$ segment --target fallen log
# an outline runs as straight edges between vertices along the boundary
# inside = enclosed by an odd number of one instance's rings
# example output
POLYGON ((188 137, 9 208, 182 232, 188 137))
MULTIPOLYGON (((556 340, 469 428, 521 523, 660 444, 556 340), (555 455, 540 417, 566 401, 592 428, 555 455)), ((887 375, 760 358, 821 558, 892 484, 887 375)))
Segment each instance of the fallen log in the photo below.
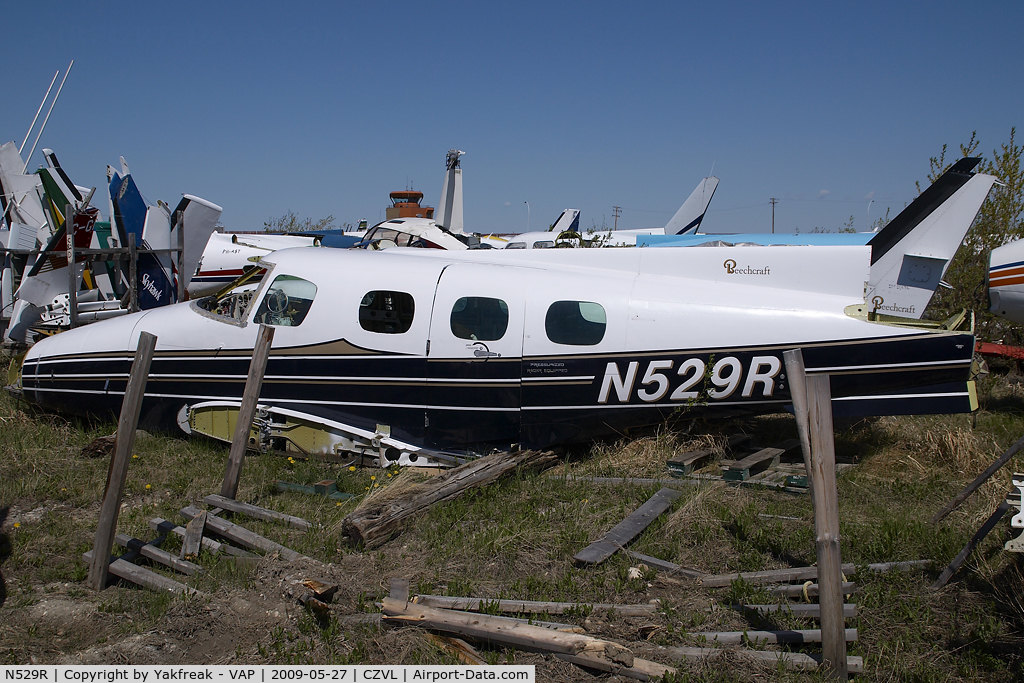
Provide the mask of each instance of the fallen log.
MULTIPOLYGON (((807 630, 761 631, 752 630, 733 632, 693 632, 688 635, 700 642, 712 643, 720 645, 737 645, 746 642, 754 643, 793 644, 820 642, 822 637, 820 629, 811 629, 807 630)), ((857 629, 845 629, 845 636, 847 641, 856 641, 858 636, 857 629)))
POLYGON ((546 467, 558 461, 554 452, 518 451, 492 454, 466 463, 428 481, 411 487, 399 497, 376 502, 371 498, 368 503, 349 514, 342 522, 342 533, 353 545, 362 544, 367 548, 378 547, 398 535, 407 521, 418 517, 420 513, 438 503, 456 498, 469 489, 487 484, 521 467, 546 467))
POLYGON ((615 643, 580 634, 562 632, 523 623, 503 617, 434 608, 386 597, 382 601, 383 621, 391 622, 455 634, 504 646, 582 658, 582 665, 607 671, 618 670, 636 670, 648 677, 659 677, 669 673, 675 673, 675 669, 635 657, 631 651, 615 643))

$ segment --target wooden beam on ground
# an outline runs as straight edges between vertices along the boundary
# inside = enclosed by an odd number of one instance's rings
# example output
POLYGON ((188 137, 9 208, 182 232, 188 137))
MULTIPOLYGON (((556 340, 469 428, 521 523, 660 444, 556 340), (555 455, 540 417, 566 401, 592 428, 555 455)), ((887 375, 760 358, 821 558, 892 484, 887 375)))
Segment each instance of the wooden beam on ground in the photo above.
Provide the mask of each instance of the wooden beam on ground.
MULTIPOLYGON (((817 669, 821 663, 821 656, 782 651, 736 650, 728 648, 665 647, 660 649, 669 656, 679 660, 705 660, 720 656, 726 653, 739 653, 744 657, 772 666, 780 664, 787 669, 796 670, 817 669)), ((849 656, 846 660, 846 668, 849 673, 863 673, 863 657, 849 656)))
POLYGON ((148 543, 124 534, 118 534, 115 539, 116 543, 124 547, 137 552, 142 556, 169 567, 186 575, 195 575, 206 571, 201 567, 191 562, 179 559, 167 551, 154 547, 153 542, 148 543))
POLYGON ((742 481, 748 479, 753 471, 766 468, 776 461, 786 450, 781 448, 764 448, 738 461, 732 461, 724 465, 723 477, 724 481, 742 481))
POLYGON ((1024 438, 1021 438, 1001 455, 982 473, 956 496, 941 510, 930 519, 931 524, 937 523, 962 504, 968 497, 1001 468, 1024 447, 1024 438))
MULTIPOLYGON (((687 635, 701 642, 720 645, 737 645, 746 643, 771 644, 793 644, 821 642, 821 633, 820 629, 804 630, 758 631, 718 632, 696 632, 687 635)), ((846 629, 845 634, 847 642, 855 642, 858 637, 857 629, 846 629)))
POLYGON ((304 531, 308 531, 312 528, 312 524, 301 518, 221 496, 213 493, 202 500, 209 505, 265 521, 282 522, 294 528, 304 531))
POLYGON ((554 654, 556 658, 585 668, 592 669, 623 677, 642 681, 661 680, 666 673, 674 672, 675 669, 653 662, 633 657, 633 665, 628 667, 604 657, 597 657, 586 655, 578 655, 554 654))
MULTIPOLYGON (((706 575, 699 580, 704 587, 726 587, 731 585, 733 581, 741 580, 745 583, 753 585, 760 585, 798 581, 814 580, 818 578, 818 569, 815 565, 810 567, 781 569, 713 575, 706 575)), ((855 565, 851 563, 841 565, 842 573, 852 575, 856 569, 855 565)))
POLYGON ((638 604, 631 605, 625 604, 570 602, 555 602, 516 600, 490 600, 479 598, 429 595, 417 595, 412 598, 412 604, 419 604, 435 608, 475 612, 485 608, 507 613, 535 613, 558 614, 575 611, 612 611, 621 616, 648 616, 656 614, 660 608, 660 603, 638 604))
MULTIPOLYGON (((207 515, 206 528, 226 539, 248 548, 253 548, 265 551, 278 553, 281 558, 291 561, 312 559, 240 526, 212 515, 207 515)), ((202 512, 191 505, 179 511, 185 517, 190 520, 202 512)))
POLYGON ((665 487, 659 491, 624 520, 603 535, 603 537, 577 553, 573 558, 577 563, 590 565, 599 564, 627 545, 658 517, 671 507, 672 503, 682 495, 678 490, 665 487))
POLYGON ((186 526, 181 549, 180 558, 184 560, 192 560, 198 558, 204 531, 207 513, 204 511, 190 521, 186 526))
MULTIPOLYGON (((625 478, 613 477, 594 477, 582 475, 553 475, 575 483, 590 483, 612 485, 629 484, 643 486, 661 485, 666 486, 697 486, 702 482, 698 479, 658 478, 645 478, 629 477, 625 478)), ((716 475, 715 480, 720 480, 716 475)))
POLYGON ((352 544, 362 543, 367 548, 378 547, 400 533, 405 523, 412 519, 419 519, 422 512, 440 502, 454 499, 468 490, 487 484, 521 467, 545 467, 557 462, 557 456, 552 452, 524 451, 496 453, 460 465, 426 482, 409 487, 402 496, 379 502, 370 498, 367 504, 358 508, 343 519, 342 532, 352 544))
POLYGON ((714 456, 721 454, 721 450, 716 448, 710 448, 681 453, 669 458, 666 463, 670 471, 676 474, 687 475, 698 469, 714 456))
POLYGON ((406 625, 412 625, 517 648, 585 658, 589 663, 584 666, 603 666, 650 671, 646 675, 656 678, 676 671, 672 668, 636 658, 631 651, 616 644, 581 634, 567 633, 526 624, 502 617, 427 607, 386 597, 382 603, 383 621, 406 625))
POLYGON ((255 414, 275 328, 261 323, 254 347, 248 375, 238 415, 221 491, 222 496, 233 499, 236 495, 251 428, 255 414))
MULTIPOLYGON (((202 536, 201 545, 213 554, 225 553, 233 559, 258 560, 262 558, 245 550, 202 536)), ((173 533, 184 539, 187 529, 161 518, 154 518, 149 521, 149 526, 163 535, 173 533)))
POLYGON ((425 634, 427 640, 439 648, 458 658, 465 665, 486 665, 486 661, 482 658, 477 650, 464 640, 458 638, 438 635, 429 632, 425 634))
MULTIPOLYGON (((178 594, 197 595, 203 595, 200 591, 165 577, 144 567, 140 567, 120 558, 108 560, 108 574, 112 574, 118 577, 157 591, 166 591, 178 594)), ((83 554, 83 559, 88 563, 93 564, 93 551, 88 551, 83 554)))
POLYGON ((672 573, 677 573, 690 578, 701 578, 705 575, 701 572, 670 562, 654 557, 626 549, 624 552, 633 559, 658 569, 672 573))
POLYGON ((870 564, 860 567, 876 573, 882 573, 890 571, 906 571, 918 568, 924 568, 933 564, 933 560, 914 560, 910 561, 902 561, 870 564))
MULTIPOLYGON (((768 589, 769 593, 776 597, 783 598, 798 599, 802 598, 808 600, 819 595, 819 587, 817 583, 806 585, 789 585, 772 587, 768 589)), ((843 595, 851 595, 856 589, 856 584, 851 582, 843 582, 842 587, 843 595)))
MULTIPOLYGON (((821 619, 823 614, 820 604, 747 604, 731 606, 740 611, 755 611, 762 615, 767 614, 782 613, 804 618, 821 619)), ((857 616, 857 604, 841 604, 841 613, 844 618, 853 618, 857 616)))
POLYGON ((937 590, 944 586, 973 551, 1011 508, 1011 504, 1004 500, 982 526, 932 585, 932 589, 937 590))
POLYGON ((117 430, 114 450, 108 472, 103 502, 101 506, 88 578, 88 584, 96 590, 102 590, 107 584, 107 558, 110 557, 129 464, 146 385, 157 338, 150 333, 141 332, 122 404, 117 430))

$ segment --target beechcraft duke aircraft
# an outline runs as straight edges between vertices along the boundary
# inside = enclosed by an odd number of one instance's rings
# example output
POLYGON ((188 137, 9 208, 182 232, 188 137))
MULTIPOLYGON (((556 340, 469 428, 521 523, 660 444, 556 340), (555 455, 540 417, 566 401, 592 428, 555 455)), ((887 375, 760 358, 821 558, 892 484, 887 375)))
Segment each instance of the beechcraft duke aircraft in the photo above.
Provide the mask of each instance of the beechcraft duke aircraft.
MULTIPOLYGON (((614 435, 683 414, 715 415, 782 410, 791 401, 782 352, 801 347, 808 373, 829 373, 836 415, 967 412, 977 407, 972 385, 973 319, 965 313, 941 323, 894 317, 873 310, 864 293, 872 268, 872 246, 711 247, 695 249, 579 249, 460 251, 394 248, 385 250, 285 249, 265 256, 245 277, 213 296, 109 320, 44 339, 29 350, 22 366, 21 393, 32 404, 72 413, 117 413, 122 401, 133 354, 143 330, 159 337, 142 407, 144 424, 231 439, 259 325, 277 327, 251 437, 258 447, 338 455, 349 451, 386 462, 423 463, 514 446, 539 448, 614 435)), ((920 219, 879 234, 886 253, 902 254, 911 267, 924 258, 948 260, 957 247, 944 244, 944 222, 920 219)), ((948 211, 949 219, 970 223, 994 178, 977 174, 962 185, 984 186, 972 212, 948 211)), ((925 217, 963 196, 957 190, 925 209, 925 217)))

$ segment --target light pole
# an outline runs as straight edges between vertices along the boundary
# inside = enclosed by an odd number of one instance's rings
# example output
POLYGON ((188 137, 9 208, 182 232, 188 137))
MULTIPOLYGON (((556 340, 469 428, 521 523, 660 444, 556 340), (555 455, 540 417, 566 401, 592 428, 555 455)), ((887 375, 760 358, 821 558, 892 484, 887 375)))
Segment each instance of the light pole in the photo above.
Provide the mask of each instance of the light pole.
POLYGON ((530 219, 530 206, 528 201, 524 201, 524 202, 527 206, 528 212, 528 217, 527 228, 526 232, 528 233, 529 231, 530 219))

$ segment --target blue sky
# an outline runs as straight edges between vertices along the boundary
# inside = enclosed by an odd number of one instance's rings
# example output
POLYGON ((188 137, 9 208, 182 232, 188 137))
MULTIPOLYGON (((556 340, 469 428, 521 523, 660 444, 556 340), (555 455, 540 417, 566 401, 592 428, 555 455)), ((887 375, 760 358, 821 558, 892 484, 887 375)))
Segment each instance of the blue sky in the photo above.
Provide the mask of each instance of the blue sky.
MULTIPOLYGON (((0 108, 0 139, 20 142, 55 71, 76 61, 38 147, 51 147, 75 183, 103 188, 105 167, 124 155, 146 199, 174 202, 187 192, 223 205, 226 228, 250 231, 289 211, 314 219, 333 214, 339 223, 382 219, 389 192, 411 186, 437 205, 448 148, 463 149, 466 228, 488 233, 545 229, 565 207, 580 208, 585 227, 612 223, 612 206, 622 206, 619 228, 663 226, 701 178, 712 172, 722 180, 703 227, 710 232, 769 231, 774 196, 776 231, 839 229, 852 215, 857 229, 911 201, 944 143, 954 149, 976 129, 985 155, 1009 139, 1010 128, 1024 123, 1024 51, 1020 46, 1024 2, 698 3, 338 3, 274 2, 77 3, 10 0, 5 5, 4 106, 0 108)), ((38 149, 29 167, 42 162, 38 149)))

